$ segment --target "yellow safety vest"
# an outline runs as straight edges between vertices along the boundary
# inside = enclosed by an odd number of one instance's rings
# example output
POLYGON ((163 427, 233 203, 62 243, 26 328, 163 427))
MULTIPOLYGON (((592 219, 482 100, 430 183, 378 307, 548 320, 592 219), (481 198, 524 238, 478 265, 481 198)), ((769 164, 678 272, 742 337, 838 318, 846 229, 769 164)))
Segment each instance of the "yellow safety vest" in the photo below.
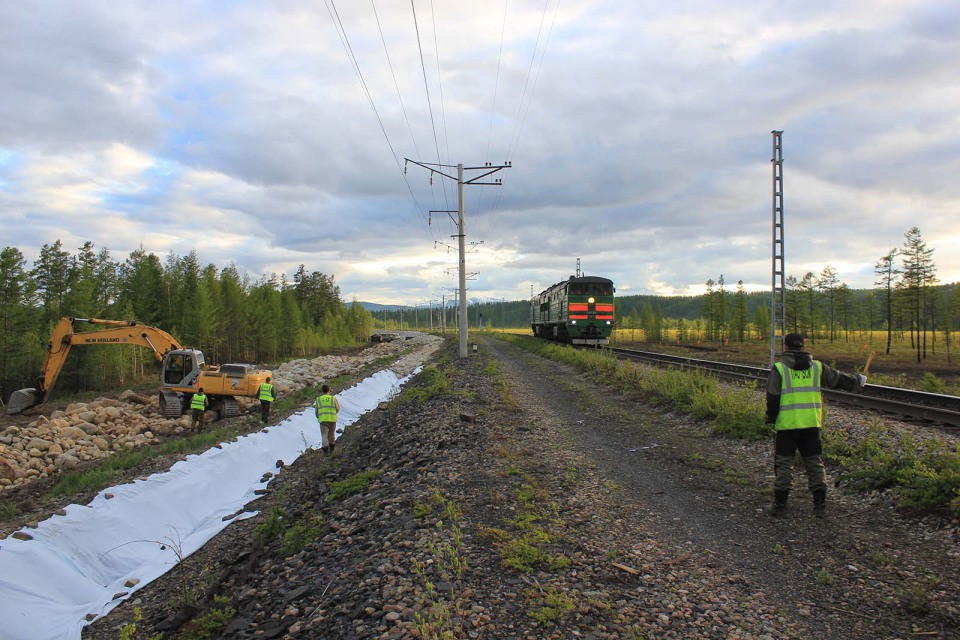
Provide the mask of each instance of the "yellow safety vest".
POLYGON ((260 387, 259 399, 262 401, 273 401, 273 384, 263 383, 260 387))
POLYGON ((775 426, 776 430, 784 430, 822 427, 822 397, 820 383, 822 363, 814 360, 811 367, 805 370, 797 370, 789 368, 780 361, 775 364, 781 376, 781 384, 780 407, 775 426))
POLYGON ((206 407, 205 403, 206 399, 206 395, 197 393, 192 396, 190 408, 193 409, 199 409, 204 410, 206 407))
POLYGON ((333 395, 327 394, 318 397, 316 402, 317 410, 318 422, 337 422, 337 410, 333 395))

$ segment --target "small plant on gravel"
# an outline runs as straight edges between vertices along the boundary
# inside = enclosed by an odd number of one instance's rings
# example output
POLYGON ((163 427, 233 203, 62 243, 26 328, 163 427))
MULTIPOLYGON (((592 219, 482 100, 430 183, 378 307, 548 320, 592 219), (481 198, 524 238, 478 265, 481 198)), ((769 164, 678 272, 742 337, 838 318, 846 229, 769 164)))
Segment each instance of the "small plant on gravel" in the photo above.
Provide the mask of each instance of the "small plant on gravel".
POLYGON ((214 596, 214 604, 212 609, 205 614, 192 620, 183 627, 177 636, 185 640, 209 640, 220 636, 220 632, 226 627, 236 614, 236 610, 230 606, 230 599, 223 596, 214 596))
POLYGON ((418 518, 433 514, 438 509, 442 509, 445 505, 447 501, 438 490, 434 488, 428 498, 425 502, 415 502, 414 507, 414 515, 418 518))
POLYGON ((266 515, 263 521, 256 525, 254 529, 254 538, 263 545, 267 545, 284 533, 286 512, 281 506, 274 506, 266 515))
POLYGON ((142 613, 140 607, 134 607, 134 618, 132 622, 120 627, 119 640, 135 640, 137 636, 137 624, 142 620, 142 613))
POLYGON ((506 542, 510 539, 510 534, 502 529, 491 527, 484 527, 480 529, 479 535, 484 539, 497 544, 502 544, 506 542))
POLYGON ((422 587, 419 597, 421 608, 414 615, 414 624, 421 638, 432 640, 452 640, 463 636, 462 622, 464 618, 461 599, 455 595, 453 583, 448 594, 440 594, 429 572, 454 581, 459 580, 468 567, 466 559, 461 552, 462 542, 459 524, 460 508, 435 490, 429 499, 433 509, 442 513, 448 520, 438 519, 428 547, 433 561, 431 565, 421 562, 415 562, 414 571, 422 587))
POLYGON ((283 533, 282 541, 280 547, 280 551, 283 556, 288 557, 297 553, 309 544, 315 541, 319 538, 323 521, 321 517, 315 514, 302 520, 298 520, 283 533))
POLYGON ((549 589, 545 590, 529 590, 526 594, 534 608, 527 614, 541 625, 556 623, 567 613, 574 609, 574 600, 564 592, 549 589))
POLYGON ((5 504, 0 504, 0 520, 10 519, 16 516, 18 512, 17 505, 10 503, 5 504))
POLYGON ((505 444, 492 446, 490 450, 491 454, 501 457, 507 460, 516 460, 519 456, 516 450, 513 446, 509 446, 505 444))
POLYGON ((943 581, 939 578, 932 575, 926 575, 906 589, 898 593, 898 599, 901 606, 912 614, 921 615, 929 613, 931 607, 932 593, 935 588, 943 581))
POLYGON ((449 362, 442 359, 437 366, 425 368, 414 380, 414 384, 408 385, 402 394, 403 399, 416 402, 424 402, 432 398, 446 397, 454 394, 454 386, 451 380, 452 374, 452 368, 449 362))
POLYGON ((383 473, 378 469, 373 469, 355 475, 342 481, 333 481, 328 484, 329 492, 326 499, 331 502, 339 501, 364 490, 377 478, 383 473))
POLYGON ((626 640, 652 640, 653 636, 649 636, 639 627, 632 627, 626 630, 626 640))
POLYGON ((753 484, 753 481, 743 473, 741 469, 730 467, 724 467, 723 473, 725 482, 729 484, 743 485, 744 486, 753 484))
POLYGON ((881 552, 877 551, 873 551, 866 556, 865 562, 868 567, 872 569, 877 569, 892 564, 892 559, 881 552))
POLYGON ((537 566, 547 564, 550 560, 550 556, 535 544, 541 541, 533 536, 525 536, 510 540, 503 545, 500 550, 501 563, 506 567, 530 574, 537 566))
POLYGON ((773 553, 777 555, 781 555, 785 554, 786 551, 782 544, 778 543, 774 546, 773 551, 773 553))
POLYGON ((834 578, 830 571, 825 568, 821 568, 818 572, 816 576, 816 583, 820 585, 830 585, 834 583, 834 578))

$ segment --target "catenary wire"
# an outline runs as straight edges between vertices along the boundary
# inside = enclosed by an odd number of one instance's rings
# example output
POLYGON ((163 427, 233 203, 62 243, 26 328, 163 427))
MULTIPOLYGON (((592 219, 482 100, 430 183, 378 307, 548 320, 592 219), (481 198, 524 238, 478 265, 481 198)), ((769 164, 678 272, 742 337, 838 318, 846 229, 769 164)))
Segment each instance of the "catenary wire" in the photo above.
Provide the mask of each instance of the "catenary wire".
MULTIPOLYGON (((438 164, 442 163, 439 147, 436 125, 430 96, 429 87, 423 55, 422 43, 420 38, 419 27, 417 19, 414 0, 411 0, 411 6, 413 15, 418 47, 423 75, 427 100, 437 157, 438 164)), ((446 196, 446 188, 444 182, 443 185, 445 206, 450 207, 446 196)))
POLYGON ((406 184, 418 213, 422 219, 426 222, 422 207, 419 203, 399 162, 399 158, 386 130, 381 117, 370 92, 364 79, 357 60, 333 0, 325 0, 328 11, 353 68, 360 82, 362 88, 375 115, 381 130, 388 145, 397 167, 406 184))

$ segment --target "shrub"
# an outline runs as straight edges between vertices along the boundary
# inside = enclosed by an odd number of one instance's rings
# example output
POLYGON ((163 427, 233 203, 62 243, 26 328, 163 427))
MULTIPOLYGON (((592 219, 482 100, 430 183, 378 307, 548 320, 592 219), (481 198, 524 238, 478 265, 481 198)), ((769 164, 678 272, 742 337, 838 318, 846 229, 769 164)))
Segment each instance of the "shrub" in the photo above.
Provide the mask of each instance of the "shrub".
POLYGON ((371 484, 373 480, 380 476, 383 472, 378 469, 373 469, 355 475, 343 481, 336 481, 330 482, 328 486, 329 492, 327 496, 327 500, 332 502, 339 501, 354 494, 361 492, 371 484))

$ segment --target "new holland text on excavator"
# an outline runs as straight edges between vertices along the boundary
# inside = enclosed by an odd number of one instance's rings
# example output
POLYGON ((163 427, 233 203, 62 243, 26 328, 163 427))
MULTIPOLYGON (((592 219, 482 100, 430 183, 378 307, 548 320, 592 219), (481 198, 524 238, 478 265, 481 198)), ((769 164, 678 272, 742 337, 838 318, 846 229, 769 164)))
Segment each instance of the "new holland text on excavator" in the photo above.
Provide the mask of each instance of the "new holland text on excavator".
POLYGON ((160 411, 165 417, 176 418, 184 413, 197 389, 202 388, 209 399, 209 407, 217 412, 220 419, 241 415, 237 397, 257 397, 260 385, 271 375, 270 371, 260 369, 248 364, 207 365, 202 350, 183 348, 168 332, 133 321, 64 317, 57 324, 50 339, 42 369, 35 388, 20 389, 12 394, 7 406, 8 413, 15 414, 45 401, 54 385, 72 346, 112 344, 142 346, 151 349, 157 360, 161 362, 159 400, 160 411), (80 322, 106 326, 110 328, 90 331, 74 331, 75 325, 80 322))

